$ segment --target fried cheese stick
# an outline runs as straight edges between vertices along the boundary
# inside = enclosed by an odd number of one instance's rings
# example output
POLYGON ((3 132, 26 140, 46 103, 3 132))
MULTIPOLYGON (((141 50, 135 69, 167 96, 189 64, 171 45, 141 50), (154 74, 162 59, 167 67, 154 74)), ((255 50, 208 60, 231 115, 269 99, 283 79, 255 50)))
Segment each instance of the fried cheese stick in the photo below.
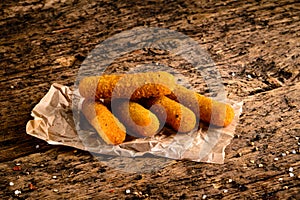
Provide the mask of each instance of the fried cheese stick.
POLYGON ((194 112, 197 118, 207 123, 210 123, 217 126, 221 127, 225 127, 229 125, 232 121, 234 117, 234 111, 231 105, 213 100, 212 99, 199 94, 180 85, 176 85, 176 86, 171 95, 167 96, 172 99, 177 101, 190 109, 194 112))
POLYGON ((148 107, 152 106, 151 107, 150 110, 161 120, 159 121, 164 121, 165 119, 166 124, 176 131, 183 133, 189 132, 190 131, 194 129, 196 125, 196 119, 195 115, 191 110, 175 101, 165 96, 161 96, 163 97, 154 98, 146 100, 145 100, 144 104, 148 107))
POLYGON ((133 136, 142 137, 150 137, 154 135, 158 132, 160 124, 158 118, 149 110, 145 108, 139 104, 138 103, 122 99, 114 100, 111 104, 113 114, 126 126, 127 130, 128 130, 132 131, 135 135, 133 136))
POLYGON ((114 145, 122 143, 125 139, 126 135, 126 129, 122 123, 108 110, 106 106, 105 106, 100 102, 96 102, 93 100, 84 100, 83 104, 82 105, 82 111, 85 116, 89 122, 96 130, 102 139, 108 144, 114 144, 114 145))
POLYGON ((158 97, 165 95, 170 94, 175 86, 175 81, 173 75, 166 72, 158 71, 160 72, 150 72, 133 74, 111 75, 96 76, 86 77, 81 80, 79 84, 79 91, 82 96, 86 98, 96 99, 103 98, 125 98, 135 100, 142 98, 158 97))

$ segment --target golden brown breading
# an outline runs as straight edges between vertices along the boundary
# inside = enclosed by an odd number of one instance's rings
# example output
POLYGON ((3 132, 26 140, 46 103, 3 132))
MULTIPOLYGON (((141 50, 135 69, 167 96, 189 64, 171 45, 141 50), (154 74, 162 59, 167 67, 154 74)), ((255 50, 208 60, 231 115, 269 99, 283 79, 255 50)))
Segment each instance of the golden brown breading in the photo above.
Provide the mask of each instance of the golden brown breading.
POLYGON ((139 104, 134 102, 122 99, 118 99, 118 100, 112 102, 111 105, 113 114, 126 126, 127 130, 129 130, 136 134, 135 136, 150 137, 154 135, 158 132, 159 128, 159 121, 157 117, 150 111, 139 104))
POLYGON ((108 144, 118 144, 122 143, 125 139, 126 135, 126 129, 124 126, 101 102, 96 102, 93 100, 84 100, 83 104, 82 105, 82 111, 85 116, 89 122, 96 130, 102 139, 108 144))
POLYGON ((228 104, 216 101, 204 96, 197 93, 182 86, 178 85, 177 85, 173 91, 171 95, 168 95, 170 98, 179 102, 187 107, 192 110, 195 114, 197 118, 207 123, 210 123, 214 125, 222 127, 223 126, 228 126, 232 121, 234 117, 234 111, 232 107, 228 104))
POLYGON ((188 132, 194 129, 196 125, 196 119, 195 115, 191 110, 175 101, 165 96, 164 96, 156 98, 148 99, 141 100, 147 107, 151 106, 150 110, 161 120, 159 121, 165 121, 167 125, 168 125, 176 131, 181 132, 183 133, 188 132))
POLYGON ((93 99, 98 99, 107 97, 108 98, 112 96, 113 89, 116 85, 118 81, 122 78, 123 75, 118 75, 110 74, 112 75, 92 76, 86 77, 81 80, 79 84, 79 91, 82 97, 93 99))
POLYGON ((103 98, 125 98, 135 100, 142 98, 158 97, 165 95, 170 94, 175 86, 175 81, 173 76, 169 73, 159 71, 161 72, 150 72, 133 74, 115 75, 108 75, 87 77, 83 78, 80 82, 79 87, 79 91, 82 96, 86 98, 96 99, 103 98))

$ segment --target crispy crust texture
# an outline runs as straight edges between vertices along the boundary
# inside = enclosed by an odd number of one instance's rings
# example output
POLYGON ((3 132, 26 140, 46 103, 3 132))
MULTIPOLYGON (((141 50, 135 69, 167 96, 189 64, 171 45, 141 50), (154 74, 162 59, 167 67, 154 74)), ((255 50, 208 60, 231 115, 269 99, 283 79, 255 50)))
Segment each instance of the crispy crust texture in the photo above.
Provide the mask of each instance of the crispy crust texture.
POLYGON ((232 121, 234 117, 234 109, 228 104, 216 101, 210 98, 206 97, 175 83, 174 76, 168 73, 159 71, 161 72, 151 72, 131 74, 93 76, 82 79, 79 85, 79 92, 85 99, 82 106, 82 111, 90 123, 96 130, 103 140, 108 144, 120 144, 125 140, 126 134, 126 128, 137 137, 150 137, 156 134, 165 123, 174 130, 178 132, 184 133, 192 131, 198 124, 199 120, 216 126, 223 127, 228 126, 232 121), (106 104, 110 104, 113 115, 109 109, 106 104), (104 98, 104 104, 98 100, 104 98))
POLYGON ((135 135, 133 136, 142 137, 150 137, 154 135, 158 132, 160 124, 158 118, 150 111, 139 104, 135 102, 124 100, 117 100, 112 102, 113 109, 112 110, 115 115, 126 127, 129 130, 135 135))
POLYGON ((225 127, 229 125, 232 121, 234 117, 234 109, 228 104, 212 100, 212 99, 199 94, 182 86, 178 85, 177 85, 173 91, 171 95, 167 96, 170 97, 170 98, 179 102, 190 109, 194 112, 198 119, 202 120, 203 122, 210 123, 217 126, 221 127, 225 127))
POLYGON ((112 145, 120 144, 125 140, 126 134, 126 129, 124 126, 101 102, 96 102, 93 100, 84 100, 83 104, 82 105, 82 111, 85 116, 89 122, 96 130, 102 139, 108 144, 114 144, 112 145))
POLYGON ((92 76, 86 77, 81 80, 79 84, 79 91, 81 95, 82 96, 86 98, 93 99, 107 98, 112 96, 112 94, 113 90, 117 83, 123 76, 124 75, 103 75, 101 76, 92 76))
POLYGON ((166 72, 150 72, 133 74, 117 75, 110 75, 96 76, 86 77, 81 80, 79 86, 79 91, 82 96, 86 98, 94 99, 105 98, 125 98, 135 100, 142 98, 146 98, 163 96, 171 93, 175 86, 175 81, 173 75, 166 72))
POLYGON ((165 96, 145 100, 143 100, 143 102, 147 107, 151 107, 150 110, 155 114, 156 114, 160 121, 165 121, 168 126, 169 126, 176 131, 183 133, 188 132, 194 129, 196 125, 196 119, 195 115, 191 110, 175 101, 165 96))

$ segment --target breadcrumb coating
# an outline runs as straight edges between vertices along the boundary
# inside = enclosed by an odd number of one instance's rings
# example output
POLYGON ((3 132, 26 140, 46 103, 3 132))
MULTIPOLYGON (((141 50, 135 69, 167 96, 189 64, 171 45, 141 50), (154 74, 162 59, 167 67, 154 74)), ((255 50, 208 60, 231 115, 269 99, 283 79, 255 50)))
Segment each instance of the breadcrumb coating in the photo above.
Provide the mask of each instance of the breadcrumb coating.
POLYGON ((93 100, 84 100, 84 101, 82 105, 82 111, 85 116, 89 122, 96 130, 102 139, 108 144, 120 144, 125 140, 126 134, 126 129, 122 123, 109 111, 107 107, 102 104, 101 102, 97 102, 93 100))
POLYGON ((135 102, 120 99, 115 101, 114 100, 111 104, 112 108, 112 111, 119 120, 126 126, 127 130, 129 130, 135 135, 133 136, 142 137, 149 137, 154 135, 158 132, 160 124, 158 118, 149 110, 145 108, 139 104, 135 102))
POLYGON ((179 102, 193 111, 198 119, 200 118, 203 122, 210 123, 217 126, 224 127, 228 126, 232 121, 234 117, 234 110, 231 105, 225 103, 219 102, 205 96, 199 94, 180 85, 176 85, 176 86, 171 95, 168 95, 168 97, 179 102))
POLYGON ((196 119, 195 115, 191 110, 177 102, 165 96, 164 96, 156 98, 148 99, 143 100, 143 102, 147 107, 151 106, 150 110, 161 120, 159 121, 165 121, 168 126, 169 126, 176 131, 183 133, 188 132, 194 129, 196 125, 196 119))
POLYGON ((163 96, 171 93, 175 86, 175 81, 173 75, 166 72, 158 71, 160 72, 150 72, 133 74, 113 75, 94 76, 88 77, 83 78, 80 82, 79 87, 79 91, 82 96, 86 98, 96 99, 103 98, 125 98, 135 100, 142 98, 146 98, 163 96))

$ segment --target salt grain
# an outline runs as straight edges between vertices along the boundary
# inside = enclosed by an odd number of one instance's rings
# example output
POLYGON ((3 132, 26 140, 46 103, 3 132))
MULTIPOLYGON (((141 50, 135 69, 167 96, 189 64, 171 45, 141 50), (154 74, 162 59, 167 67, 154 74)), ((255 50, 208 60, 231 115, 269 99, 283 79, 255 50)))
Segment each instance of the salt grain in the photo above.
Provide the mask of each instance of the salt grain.
POLYGON ((280 154, 284 157, 285 155, 286 157, 286 153, 285 153, 280 154))
MULTIPOLYGON (((298 140, 299 140, 299 137, 296 136, 295 139, 298 140)), ((299 109, 299 111, 300 111, 300 110, 299 109)))
POLYGON ((207 195, 202 195, 202 199, 206 199, 207 197, 207 195))
POLYGON ((293 173, 289 173, 290 178, 291 177, 294 177, 294 174, 293 173))
POLYGON ((130 192, 130 189, 126 189, 125 193, 126 191, 126 194, 130 194, 131 190, 130 192))
POLYGON ((12 186, 15 184, 13 182, 9 182, 9 185, 12 186))
POLYGON ((258 167, 261 167, 259 168, 263 167, 263 164, 259 164, 258 167))
POLYGON ((284 186, 283 189, 288 189, 288 186, 284 186))
POLYGON ((22 165, 19 163, 14 164, 17 166, 18 166, 22 165))
POLYGON ((224 189, 223 192, 226 193, 229 191, 226 189, 224 189))
POLYGON ((233 76, 235 76, 235 73, 233 72, 230 74, 233 76))
POLYGON ((276 161, 280 160, 276 157, 276 158, 273 159, 276 161))
POLYGON ((41 146, 38 145, 37 144, 35 148, 37 149, 41 146))
POLYGON ((247 78, 252 79, 252 76, 249 74, 248 73, 247 78))
POLYGON ((282 181, 283 181, 283 178, 280 178, 277 180, 282 181))
POLYGON ((296 150, 291 150, 293 151, 290 153, 295 154, 297 153, 296 150))
POLYGON ((254 164, 256 162, 254 160, 250 160, 250 163, 254 164))
POLYGON ((53 189, 54 192, 58 192, 58 189, 53 189))
POLYGON ((14 191, 15 195, 17 195, 21 194, 21 191, 20 190, 16 190, 14 191))
POLYGON ((229 179, 228 182, 231 183, 232 181, 232 179, 229 179))
POLYGON ((58 177, 54 175, 52 178, 55 179, 58 177))
POLYGON ((293 172, 293 167, 290 167, 289 170, 291 172, 293 172))

